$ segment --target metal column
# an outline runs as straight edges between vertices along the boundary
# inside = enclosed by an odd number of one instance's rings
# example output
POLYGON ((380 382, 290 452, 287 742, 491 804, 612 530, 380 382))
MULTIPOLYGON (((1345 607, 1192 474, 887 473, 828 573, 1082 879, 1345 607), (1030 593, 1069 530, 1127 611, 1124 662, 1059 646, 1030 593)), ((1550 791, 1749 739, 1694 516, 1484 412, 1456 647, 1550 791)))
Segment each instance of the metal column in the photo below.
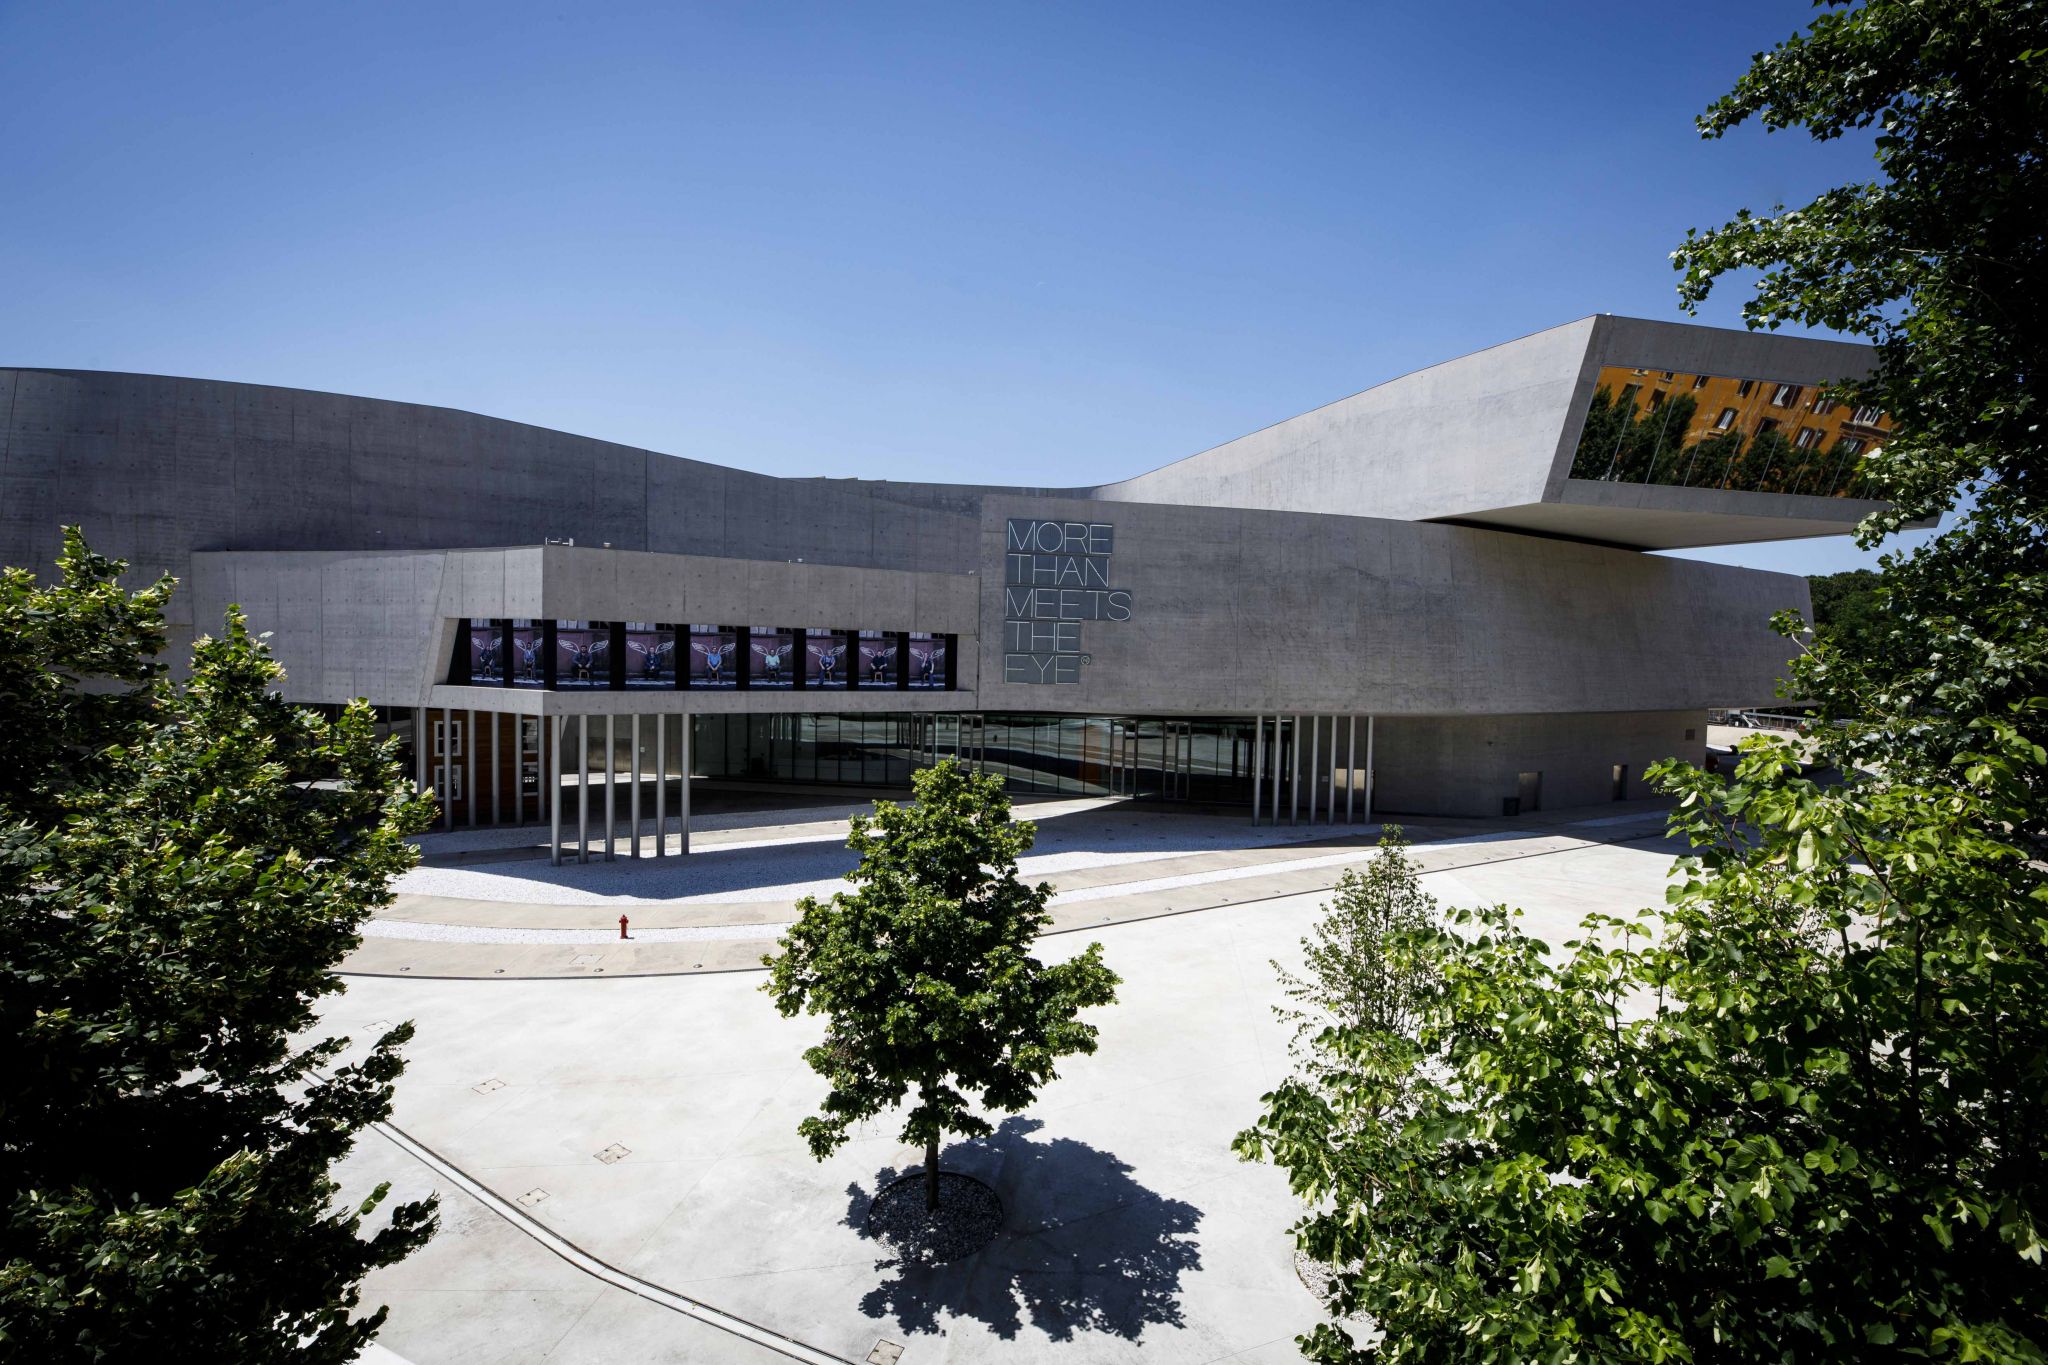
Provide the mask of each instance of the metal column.
POLYGON ((1367 824, 1372 822, 1374 787, 1374 751, 1375 717, 1368 715, 1367 750, 1366 760, 1365 817, 1367 824))
POLYGON ((1260 817, 1260 802, 1262 794, 1262 773, 1264 750, 1264 732, 1265 718, 1262 714, 1255 717, 1254 740, 1252 766, 1253 786, 1251 815, 1253 825, 1258 826, 1260 817))
POLYGON ((1290 827, 1298 822, 1300 801, 1301 758, 1299 741, 1302 717, 1297 713, 1294 719, 1294 741, 1291 747, 1289 819, 1290 827))
POLYGON ((476 793, 477 712, 471 708, 466 711, 465 732, 465 795, 469 826, 479 825, 479 804, 476 793))
POLYGON ((1320 783, 1319 765, 1320 759, 1320 716, 1310 716, 1311 746, 1309 766, 1309 800, 1308 823, 1312 826, 1316 821, 1316 817, 1320 783))
POLYGON ((1283 759, 1283 717, 1277 712, 1273 719, 1272 774, 1269 823, 1276 826, 1279 822, 1279 807, 1281 783, 1281 766, 1283 759))
POLYGON ((439 722, 440 750, 436 755, 436 789, 440 806, 441 828, 445 831, 453 828, 452 807, 449 790, 452 773, 452 747, 457 739, 454 729, 452 711, 442 707, 439 722))
POLYGON ((501 726, 498 714, 490 711, 491 745, 491 760, 490 767, 492 786, 492 825, 497 826, 503 824, 502 811, 501 726))
POLYGON ((589 774, 589 717, 587 713, 578 716, 579 743, 578 748, 579 792, 578 801, 578 848, 577 859, 579 863, 588 863, 588 825, 589 803, 588 798, 589 774))
POLYGON ((428 768, 431 737, 426 708, 415 708, 415 731, 416 787, 421 793, 431 790, 428 774, 428 768))
POLYGON ((541 742, 548 751, 548 763, 550 783, 544 798, 550 823, 551 852, 550 865, 559 866, 561 861, 561 795, 562 777, 561 744, 564 721, 561 716, 544 716, 541 742))
POLYGON ((681 730, 680 755, 680 770, 681 782, 679 806, 680 845, 679 852, 686 855, 690 852, 691 748, 693 728, 693 718, 687 714, 679 718, 681 730))
POLYGON ((655 718, 655 822, 657 827, 653 855, 658 858, 665 856, 666 816, 665 788, 667 771, 666 765, 665 714, 657 712, 655 718))
POLYGON ((1356 716, 1349 716, 1348 732, 1346 806, 1346 824, 1354 823, 1355 793, 1357 782, 1357 771, 1356 716))
POLYGON ((631 847, 630 857, 637 859, 641 856, 642 837, 641 832, 641 795, 640 716, 637 712, 631 717, 630 730, 630 741, 632 748, 630 771, 632 784, 629 802, 630 841, 631 847))
POLYGON ((606 752, 604 757, 605 781, 605 801, 604 806, 605 826, 603 858, 606 862, 615 859, 616 818, 615 798, 616 746, 615 717, 607 713, 604 730, 606 752))

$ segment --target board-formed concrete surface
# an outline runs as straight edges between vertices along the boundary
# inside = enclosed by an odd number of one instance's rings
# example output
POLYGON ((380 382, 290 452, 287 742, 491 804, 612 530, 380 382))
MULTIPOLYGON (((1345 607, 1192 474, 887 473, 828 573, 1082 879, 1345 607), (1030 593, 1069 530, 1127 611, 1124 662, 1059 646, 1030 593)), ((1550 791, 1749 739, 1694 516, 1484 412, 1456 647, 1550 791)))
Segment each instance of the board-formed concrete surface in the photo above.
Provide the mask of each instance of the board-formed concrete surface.
MULTIPOLYGON (((1103 1034, 1096 1056, 1071 1059, 1028 1112, 1003 1120, 994 1140, 947 1145, 945 1164, 989 1179, 1007 1204, 1005 1234, 978 1257, 932 1271, 907 1272, 858 1232, 858 1217, 881 1182, 917 1161, 886 1121, 870 1124, 828 1162, 813 1162, 794 1128, 823 1092, 799 1055, 820 1033, 815 1020, 777 1017, 753 972, 628 979, 458 981, 356 976, 327 1009, 328 1024, 361 1040, 403 1018, 418 1024, 393 1121, 401 1130, 542 1224, 612 1267, 853 1362, 882 1340, 902 1344, 904 1365, 969 1361, 1188 1362, 1295 1360, 1292 1337, 1316 1321, 1316 1306, 1294 1276, 1287 1228, 1296 1209, 1277 1170, 1236 1161, 1228 1144, 1286 1068, 1285 1031, 1270 1012, 1279 999, 1269 958, 1291 963, 1326 894, 1319 891, 1051 936, 1041 951, 1056 959, 1098 938, 1124 981, 1118 1005, 1092 1013, 1103 1034)), ((382 1344, 417 1364, 570 1360, 713 1361, 765 1359, 757 1346, 591 1279, 463 1195, 449 1200, 442 1234, 418 1258, 370 1277, 365 1302, 392 1304, 382 1344)), ((1490 860, 1427 874, 1423 884, 1447 906, 1516 902, 1535 933, 1560 942, 1587 912, 1627 913, 1660 903, 1674 849, 1649 836, 1623 843, 1629 824, 1511 835, 1490 860)), ((403 1195, 450 1185, 373 1133, 342 1168, 349 1195, 388 1177, 403 1195)))

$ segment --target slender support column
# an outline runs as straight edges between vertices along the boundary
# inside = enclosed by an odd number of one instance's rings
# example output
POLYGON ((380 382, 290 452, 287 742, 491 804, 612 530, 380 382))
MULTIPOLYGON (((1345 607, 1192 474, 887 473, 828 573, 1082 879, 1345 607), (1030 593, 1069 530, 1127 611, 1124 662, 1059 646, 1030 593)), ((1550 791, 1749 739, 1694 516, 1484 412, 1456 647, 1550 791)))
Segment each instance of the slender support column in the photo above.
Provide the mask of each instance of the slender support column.
POLYGON ((465 793, 468 824, 473 827, 479 824, 479 805, 476 788, 476 766, 478 734, 475 709, 471 708, 466 711, 464 760, 465 770, 465 793))
POLYGON ((440 719, 441 751, 437 756, 437 785, 440 789, 441 807, 441 827, 444 831, 453 829, 452 775, 454 771, 453 747, 457 741, 452 711, 443 707, 439 712, 440 719))
POLYGON ((550 782, 544 794, 550 825, 551 852, 550 865, 559 866, 561 861, 561 798, 562 776, 561 745, 564 722, 561 716, 546 716, 543 721, 542 744, 548 750, 547 761, 550 782))
POLYGON ((1289 824, 1294 826, 1298 821, 1300 804, 1301 758, 1300 731, 1302 727, 1302 717, 1298 712, 1294 718, 1294 737, 1290 753, 1290 779, 1289 824))
POLYGON ((1283 717, 1277 712, 1273 718, 1272 770, 1269 824, 1277 826, 1279 822, 1279 805, 1281 784, 1281 768, 1284 750, 1283 739, 1283 717))
POLYGON ((578 801, 578 862, 587 864, 589 860, 588 829, 589 804, 588 791, 590 778, 589 759, 589 717, 586 713, 578 717, 578 766, 579 778, 578 801))
POLYGON ((604 807, 605 828, 603 859, 610 862, 615 856, 616 816, 615 792, 616 760, 616 742, 615 717, 607 713, 604 729, 605 754, 604 759, 605 798, 604 807))
POLYGON ((1255 719, 1252 767, 1253 784, 1251 817, 1253 826, 1257 826, 1260 821, 1260 804, 1262 793, 1263 746, 1265 718, 1261 713, 1255 719))
POLYGON ((1310 716, 1311 742, 1309 768, 1309 797, 1308 824, 1313 825, 1316 821, 1320 779, 1320 742, 1321 716, 1310 716))
POLYGON ((1358 776, 1357 761, 1357 739, 1356 714, 1349 716, 1348 732, 1346 807, 1346 824, 1354 823, 1355 797, 1358 776))
POLYGON ((692 764, 691 753, 693 729, 693 717, 686 714, 678 718, 681 729, 680 762, 680 772, 681 780, 679 810, 680 854, 687 855, 690 851, 691 782, 692 764))
POLYGON ((641 855, 642 840, 641 827, 641 788, 642 768, 640 748, 641 736, 641 716, 636 712, 630 719, 630 741, 632 748, 630 768, 632 786, 629 799, 630 843, 630 857, 637 860, 641 855))
POLYGON ((1365 818, 1367 823, 1371 823, 1373 815, 1374 777, 1374 749, 1375 717, 1368 716, 1367 738, 1365 804, 1365 818))
POLYGON ((415 708, 415 727, 416 789, 424 793, 432 788, 429 779, 429 762, 431 743, 431 736, 426 707, 415 708))
POLYGON ((492 825, 502 825, 502 777, 500 728, 500 713, 488 712, 491 738, 490 763, 492 825))
POLYGON ((666 784, 667 768, 666 759, 665 714, 657 712, 655 718, 655 807, 654 812, 656 828, 654 856, 658 858, 665 856, 666 822, 666 784))

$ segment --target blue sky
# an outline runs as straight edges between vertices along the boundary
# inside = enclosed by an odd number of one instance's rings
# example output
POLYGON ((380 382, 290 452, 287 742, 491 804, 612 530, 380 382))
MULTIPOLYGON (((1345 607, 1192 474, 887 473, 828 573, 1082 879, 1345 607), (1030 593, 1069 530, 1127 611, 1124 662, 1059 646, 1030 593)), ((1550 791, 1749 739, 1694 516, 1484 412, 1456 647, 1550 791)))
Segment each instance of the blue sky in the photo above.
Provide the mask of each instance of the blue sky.
MULTIPOLYGON (((769 472, 1068 485, 1131 475, 1429 363, 1595 312, 1678 317, 1668 255, 1686 230, 1872 173, 1867 150, 1754 131, 1703 144, 1691 117, 1812 10, 1790 0, 1716 0, 1712 5, 1344 4, 244 5, 0 4, 0 108, 6 152, 0 363, 162 372, 324 389, 453 406, 769 472)), ((1865 560, 1844 538, 1699 555, 1815 573, 1865 560)), ((1731 280, 1701 318, 1735 324, 1742 289, 1731 280)))

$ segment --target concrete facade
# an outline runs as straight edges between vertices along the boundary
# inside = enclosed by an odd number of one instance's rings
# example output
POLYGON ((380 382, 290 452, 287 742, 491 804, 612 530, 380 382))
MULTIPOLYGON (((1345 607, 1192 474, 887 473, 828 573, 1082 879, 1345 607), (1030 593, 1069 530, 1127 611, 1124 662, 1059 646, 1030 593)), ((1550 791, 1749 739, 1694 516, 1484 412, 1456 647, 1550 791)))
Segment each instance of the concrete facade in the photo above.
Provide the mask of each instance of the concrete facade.
POLYGON ((1643 555, 1641 547, 1843 532, 1874 505, 1851 500, 1569 478, 1573 452, 1601 366, 1622 364, 1820 384, 1869 366, 1864 348, 1605 317, 1588 318, 1421 371, 1155 471, 1095 488, 1050 489, 779 478, 436 407, 231 383, 93 372, 0 369, 0 562, 48 570, 64 523, 81 523, 96 549, 185 582, 173 605, 173 652, 238 602, 284 663, 294 700, 520 716, 784 713, 1088 716, 1213 721, 1214 766, 1232 781, 1295 779, 1245 747, 1255 716, 1379 717, 1381 803, 1419 811, 1494 813, 1525 772, 1544 772, 1545 802, 1594 799, 1612 769, 1687 751, 1705 708, 1768 701, 1787 651, 1765 625, 1772 612, 1808 606, 1803 579, 1643 555), (697 622, 923 633, 953 641, 951 689, 552 691, 470 684, 450 671, 466 619, 697 622))

